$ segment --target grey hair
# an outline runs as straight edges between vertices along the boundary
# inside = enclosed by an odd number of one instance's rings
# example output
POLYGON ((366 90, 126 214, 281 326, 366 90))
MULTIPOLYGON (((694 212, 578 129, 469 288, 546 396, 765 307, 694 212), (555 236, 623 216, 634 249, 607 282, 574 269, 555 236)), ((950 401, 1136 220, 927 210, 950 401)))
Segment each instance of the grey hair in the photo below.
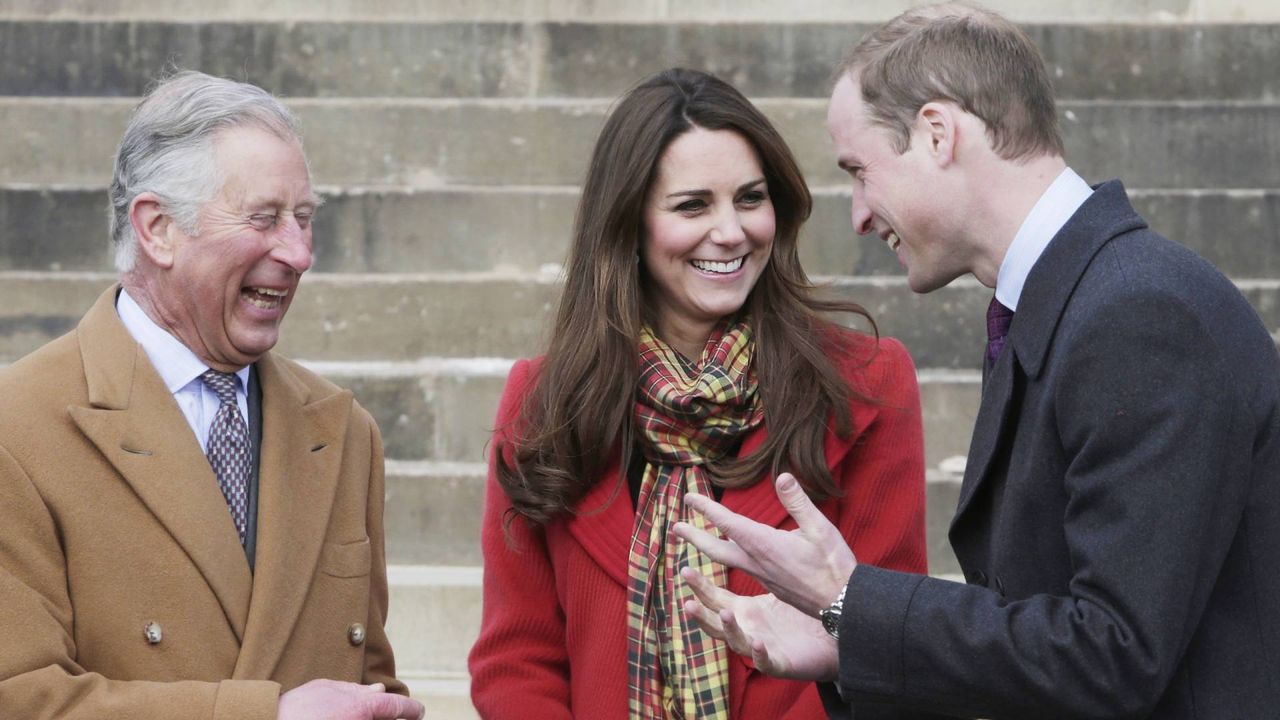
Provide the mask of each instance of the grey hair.
POLYGON ((137 263, 138 241, 129 217, 131 204, 138 195, 147 191, 159 196, 162 207, 184 233, 195 237, 199 233, 198 220, 201 207, 215 196, 224 182, 213 156, 213 142, 220 131, 250 124, 302 145, 297 118, 278 99, 259 87, 188 70, 179 71, 159 81, 133 111, 115 156, 113 178, 109 192, 109 230, 118 272, 129 273, 137 263))

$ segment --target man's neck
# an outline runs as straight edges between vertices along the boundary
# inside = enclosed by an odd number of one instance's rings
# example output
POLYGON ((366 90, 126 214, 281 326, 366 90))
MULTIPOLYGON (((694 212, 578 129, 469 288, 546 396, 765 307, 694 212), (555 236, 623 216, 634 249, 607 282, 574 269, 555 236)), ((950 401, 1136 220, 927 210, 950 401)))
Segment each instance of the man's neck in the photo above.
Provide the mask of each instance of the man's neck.
POLYGON ((1017 232, 1039 199, 1066 167, 1065 159, 1058 156, 1039 156, 1023 161, 995 160, 987 173, 974 184, 973 223, 969 230, 975 245, 984 249, 975 263, 973 274, 984 285, 994 288, 1000 267, 1017 232))

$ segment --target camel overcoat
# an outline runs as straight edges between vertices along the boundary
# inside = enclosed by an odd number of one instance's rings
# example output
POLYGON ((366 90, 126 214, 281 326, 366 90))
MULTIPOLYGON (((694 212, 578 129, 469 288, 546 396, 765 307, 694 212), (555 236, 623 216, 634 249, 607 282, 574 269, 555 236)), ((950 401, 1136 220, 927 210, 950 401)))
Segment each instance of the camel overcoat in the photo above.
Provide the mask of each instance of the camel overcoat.
POLYGON ((0 718, 46 719, 275 718, 278 694, 315 678, 384 684, 403 694, 384 629, 387 605, 382 519, 384 484, 381 440, 371 417, 344 391, 280 356, 268 353, 255 364, 263 398, 256 566, 251 572, 212 469, 187 421, 145 354, 117 317, 114 287, 102 295, 75 329, 0 372, 0 718))

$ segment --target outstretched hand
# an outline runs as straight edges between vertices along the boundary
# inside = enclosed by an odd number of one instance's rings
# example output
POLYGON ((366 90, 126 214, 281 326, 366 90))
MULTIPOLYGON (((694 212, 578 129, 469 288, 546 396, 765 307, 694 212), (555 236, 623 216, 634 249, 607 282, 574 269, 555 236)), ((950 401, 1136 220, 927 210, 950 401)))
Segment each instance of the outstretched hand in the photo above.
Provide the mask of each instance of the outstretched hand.
POLYGON ((686 504, 706 517, 727 539, 720 539, 687 523, 676 523, 672 529, 678 536, 691 543, 713 560, 744 571, 757 579, 777 598, 813 617, 831 604, 846 585, 857 563, 853 553, 838 530, 817 508, 790 473, 781 473, 774 486, 781 503, 798 525, 797 529, 788 532, 764 525, 732 512, 710 498, 694 493, 685 495, 686 504))
POLYGON ((681 576, 693 591, 697 599, 684 602, 684 611, 707 633, 726 642, 734 652, 751 657, 757 669, 770 676, 803 680, 834 681, 838 672, 838 651, 835 641, 823 628, 819 621, 780 601, 773 595, 742 596, 717 586, 697 571, 687 567, 681 570, 681 576))

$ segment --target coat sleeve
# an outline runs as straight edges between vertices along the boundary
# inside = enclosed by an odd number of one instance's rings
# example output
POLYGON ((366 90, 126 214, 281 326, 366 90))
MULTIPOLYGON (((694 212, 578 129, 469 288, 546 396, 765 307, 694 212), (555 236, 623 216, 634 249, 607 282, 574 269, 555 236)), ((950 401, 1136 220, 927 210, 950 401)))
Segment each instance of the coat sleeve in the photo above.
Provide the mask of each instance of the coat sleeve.
POLYGON ((371 544, 372 559, 369 594, 369 613, 365 651, 365 661, 362 682, 366 684, 383 683, 389 692, 408 695, 408 689, 395 675, 395 664, 392 649, 384 628, 390 607, 385 552, 384 508, 385 504, 385 468, 383 446, 378 428, 367 412, 357 406, 356 411, 363 417, 368 428, 371 447, 371 464, 369 472, 366 527, 371 544))
POLYGON ((1141 289, 1095 303, 1090 312, 1063 320, 1055 352, 1053 426, 1036 429, 1056 434, 1067 462, 1065 476, 1042 478, 1048 492, 1065 492, 1066 515, 1053 521, 1062 524, 1072 575, 1062 590, 1009 601, 990 589, 859 566, 850 580, 841 630, 840 687, 846 697, 865 696, 984 717, 1147 717, 1167 687, 1206 606, 1241 517, 1251 475, 1253 431, 1247 403, 1200 316, 1170 292, 1141 289))
MULTIPOLYGON (((496 479, 494 459, 491 455, 481 529, 484 566, 482 623, 479 636, 469 656, 472 700, 481 717, 487 720, 515 719, 528 720, 570 720, 570 708, 569 671, 564 615, 558 599, 553 568, 542 528, 517 515, 504 531, 504 520, 511 503, 496 479)), ((502 439, 518 416, 532 373, 530 362, 521 361, 512 368, 499 408, 495 437, 502 439)), ((496 441, 492 453, 498 453, 496 441)))
POLYGON ((54 520, 27 474, 7 451, 0 447, 0 637, 5 638, 0 657, 0 706, 4 716, 29 720, 91 720, 126 717, 141 720, 160 720, 177 716, 211 720, 273 720, 276 716, 280 685, 269 681, 174 682, 118 681, 87 670, 78 664, 72 630, 75 621, 67 584, 66 565, 54 520))

